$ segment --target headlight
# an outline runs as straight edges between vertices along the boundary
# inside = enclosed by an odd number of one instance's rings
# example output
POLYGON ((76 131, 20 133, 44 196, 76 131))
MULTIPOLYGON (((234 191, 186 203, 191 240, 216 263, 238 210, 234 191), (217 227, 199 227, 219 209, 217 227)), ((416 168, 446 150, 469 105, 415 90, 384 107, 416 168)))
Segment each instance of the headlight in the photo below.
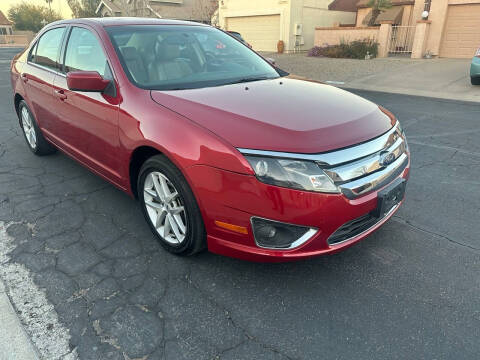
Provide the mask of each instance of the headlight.
POLYGON ((245 157, 252 167, 255 172, 257 178, 262 182, 273 185, 301 190, 332 193, 339 193, 339 190, 333 182, 315 162, 310 161, 265 157, 245 155, 245 157))

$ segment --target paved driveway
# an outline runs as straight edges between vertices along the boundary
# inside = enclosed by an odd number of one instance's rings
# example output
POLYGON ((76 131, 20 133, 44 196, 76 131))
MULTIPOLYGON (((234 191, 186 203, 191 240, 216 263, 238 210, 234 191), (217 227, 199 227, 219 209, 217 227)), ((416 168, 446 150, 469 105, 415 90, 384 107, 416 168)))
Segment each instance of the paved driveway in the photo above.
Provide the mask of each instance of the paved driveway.
POLYGON ((362 94, 394 111, 402 121, 410 141, 413 164, 405 205, 393 219, 372 236, 355 246, 337 255, 288 264, 260 264, 244 262, 207 253, 185 259, 168 254, 161 249, 145 224, 136 202, 61 153, 41 159, 32 155, 24 142, 13 110, 8 79, 8 61, 14 52, 0 50, 0 221, 9 224, 6 236, 0 236, 0 256, 9 249, 11 258, 0 261, 0 271, 23 321, 46 358, 54 359, 75 348, 81 359, 441 359, 475 359, 480 353, 480 185, 480 153, 479 132, 480 106, 405 96, 370 93, 362 94), (36 311, 27 298, 41 289, 55 312, 46 321, 44 313, 53 310, 44 304, 46 311, 36 311), (69 330, 68 349, 56 349, 48 344, 48 339, 67 335, 69 330), (14 269, 25 267, 30 273, 4 270, 15 265, 14 269))
POLYGON ((370 90, 404 94, 426 96, 440 98, 480 102, 480 86, 471 86, 469 72, 471 59, 414 59, 399 57, 393 57, 368 60, 317 58, 308 57, 304 54, 270 54, 265 55, 276 59, 277 66, 294 74, 321 81, 329 81, 340 82, 342 87, 353 89, 370 90))

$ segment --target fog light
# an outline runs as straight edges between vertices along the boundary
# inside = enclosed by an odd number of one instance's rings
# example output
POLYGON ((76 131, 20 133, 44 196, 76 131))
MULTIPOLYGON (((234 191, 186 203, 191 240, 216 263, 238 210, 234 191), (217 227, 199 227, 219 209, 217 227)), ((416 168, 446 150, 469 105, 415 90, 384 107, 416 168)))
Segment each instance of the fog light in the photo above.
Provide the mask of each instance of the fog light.
POLYGON ((283 223, 264 219, 255 217, 252 217, 251 222, 255 240, 256 243, 259 247, 273 249, 291 249, 299 246, 307 241, 318 232, 316 229, 307 227, 283 223))

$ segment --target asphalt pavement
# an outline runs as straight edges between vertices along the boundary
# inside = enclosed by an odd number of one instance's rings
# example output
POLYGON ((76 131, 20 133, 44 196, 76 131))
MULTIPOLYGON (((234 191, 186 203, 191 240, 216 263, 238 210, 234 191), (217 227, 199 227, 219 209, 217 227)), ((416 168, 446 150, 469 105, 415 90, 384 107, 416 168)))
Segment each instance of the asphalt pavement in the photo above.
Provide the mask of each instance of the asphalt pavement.
POLYGON ((394 218, 372 236, 339 254, 286 264, 256 264, 205 253, 189 258, 176 257, 163 251, 149 230, 135 201, 61 153, 40 158, 33 155, 25 143, 13 108, 9 77, 9 62, 15 51, 0 48, 0 231, 5 228, 7 236, 0 237, 0 273, 8 294, 23 326, 44 359, 249 359, 478 359, 480 355, 480 159, 480 105, 383 93, 357 92, 395 112, 405 128, 412 154, 412 170, 404 205, 394 218))

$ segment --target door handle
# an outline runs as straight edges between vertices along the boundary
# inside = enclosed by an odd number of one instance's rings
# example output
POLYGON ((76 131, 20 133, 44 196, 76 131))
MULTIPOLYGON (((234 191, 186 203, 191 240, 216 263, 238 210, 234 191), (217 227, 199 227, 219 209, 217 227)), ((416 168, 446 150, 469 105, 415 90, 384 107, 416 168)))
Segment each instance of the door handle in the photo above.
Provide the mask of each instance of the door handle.
POLYGON ((67 99, 67 95, 64 92, 64 90, 55 90, 55 95, 62 101, 66 100, 67 99))
POLYGON ((21 73, 21 78, 25 84, 28 80, 28 78, 26 74, 24 72, 22 75, 21 73))

